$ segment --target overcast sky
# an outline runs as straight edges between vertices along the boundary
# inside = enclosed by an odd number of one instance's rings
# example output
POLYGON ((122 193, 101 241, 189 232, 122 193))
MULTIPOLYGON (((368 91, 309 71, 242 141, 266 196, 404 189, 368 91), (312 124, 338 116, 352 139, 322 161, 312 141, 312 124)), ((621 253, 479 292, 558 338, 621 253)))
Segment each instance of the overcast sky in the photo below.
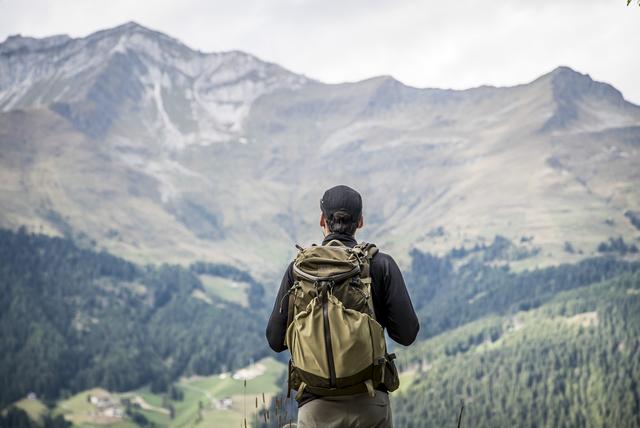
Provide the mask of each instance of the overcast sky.
POLYGON ((243 50, 302 74, 327 82, 355 81, 377 75, 391 75, 406 84, 419 87, 465 88, 487 84, 505 86, 529 81, 560 65, 567 65, 596 79, 613 84, 631 101, 640 104, 640 8, 637 4, 627 7, 626 0, 547 0, 525 1, 506 0, 490 1, 468 0, 451 1, 331 0, 178 0, 0 0, 0 40, 17 33, 39 37, 63 33, 78 37, 132 20, 175 37, 193 48, 205 51, 243 50))

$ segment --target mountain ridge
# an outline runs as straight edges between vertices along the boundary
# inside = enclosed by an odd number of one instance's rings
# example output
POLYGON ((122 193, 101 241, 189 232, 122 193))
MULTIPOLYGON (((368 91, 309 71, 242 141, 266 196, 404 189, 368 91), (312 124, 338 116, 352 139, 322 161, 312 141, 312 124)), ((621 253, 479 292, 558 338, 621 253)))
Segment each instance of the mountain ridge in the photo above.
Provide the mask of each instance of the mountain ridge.
POLYGON ((618 90, 563 65, 528 83, 506 87, 481 86, 464 90, 410 87, 390 76, 378 76, 356 82, 324 84, 241 52, 201 53, 170 37, 132 22, 121 26, 76 39, 56 38, 43 41, 56 55, 20 50, 6 54, 7 41, 0 45, 0 145, 7 154, 0 161, 6 184, 0 195, 4 210, 0 226, 14 228, 25 225, 35 231, 74 236, 137 262, 191 262, 199 259, 226 262, 274 278, 293 253, 293 244, 317 241, 317 199, 323 188, 343 182, 359 189, 365 201, 365 225, 361 238, 378 243, 405 264, 412 248, 443 254, 454 247, 481 244, 500 234, 515 242, 532 235, 541 252, 519 263, 524 267, 572 261, 597 253, 598 244, 618 235, 638 239, 638 231, 623 213, 638 211, 637 147, 640 107, 625 101, 618 90), (563 251, 567 241, 573 242, 576 253, 563 251))
MULTIPOLYGON (((127 35, 141 34, 150 35, 168 42, 193 53, 205 56, 214 55, 241 55, 250 57, 263 63, 276 65, 282 67, 272 62, 264 60, 252 54, 240 50, 216 51, 203 51, 191 48, 180 41, 158 30, 154 30, 135 21, 129 21, 114 27, 100 30, 86 36, 78 37, 72 37, 66 34, 59 34, 38 38, 19 34, 9 35, 0 45, 0 53, 12 53, 7 47, 18 44, 22 41, 36 45, 42 45, 46 48, 56 47, 66 42, 73 41, 89 40, 127 35)), ((566 65, 559 65, 552 70, 531 81, 513 85, 482 85, 460 89, 456 89, 412 86, 400 81, 391 75, 382 75, 374 76, 360 80, 328 84, 325 85, 341 85, 365 82, 371 80, 382 79, 386 80, 391 79, 407 88, 423 90, 437 89, 443 91, 461 92, 488 89, 507 89, 530 84, 548 77, 558 78, 559 76, 586 77, 589 81, 605 85, 621 96, 623 95, 610 84, 595 81, 587 74, 583 74, 566 65)), ((293 73, 302 76, 298 73, 293 73)))

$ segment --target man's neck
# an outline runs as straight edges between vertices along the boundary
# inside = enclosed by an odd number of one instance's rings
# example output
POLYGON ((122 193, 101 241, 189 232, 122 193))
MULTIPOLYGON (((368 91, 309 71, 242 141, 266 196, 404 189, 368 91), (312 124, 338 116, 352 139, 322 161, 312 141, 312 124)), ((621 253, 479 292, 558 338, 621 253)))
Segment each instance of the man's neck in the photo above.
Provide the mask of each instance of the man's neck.
POLYGON ((336 239, 340 241, 346 245, 351 247, 356 245, 357 241, 354 235, 345 234, 337 233, 331 233, 326 235, 322 243, 323 246, 332 240, 336 239))

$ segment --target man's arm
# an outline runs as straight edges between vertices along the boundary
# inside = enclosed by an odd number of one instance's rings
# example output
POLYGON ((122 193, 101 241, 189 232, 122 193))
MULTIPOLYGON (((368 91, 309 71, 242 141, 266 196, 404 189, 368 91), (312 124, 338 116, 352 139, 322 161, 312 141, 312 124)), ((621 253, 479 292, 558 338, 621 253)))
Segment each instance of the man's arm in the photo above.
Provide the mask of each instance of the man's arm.
POLYGON ((266 336, 269 344, 272 349, 277 352, 281 352, 287 349, 285 343, 285 335, 287 326, 288 306, 288 297, 285 297, 287 292, 293 283, 293 261, 288 267, 282 279, 280 287, 275 300, 274 305, 266 330, 266 336))
POLYGON ((375 269, 372 273, 373 278, 378 284, 374 291, 379 296, 374 296, 380 309, 384 308, 384 312, 376 316, 387 330, 389 337, 401 345, 408 346, 415 340, 419 330, 419 322, 410 299, 401 271, 392 257, 384 253, 378 253, 374 258, 375 269))

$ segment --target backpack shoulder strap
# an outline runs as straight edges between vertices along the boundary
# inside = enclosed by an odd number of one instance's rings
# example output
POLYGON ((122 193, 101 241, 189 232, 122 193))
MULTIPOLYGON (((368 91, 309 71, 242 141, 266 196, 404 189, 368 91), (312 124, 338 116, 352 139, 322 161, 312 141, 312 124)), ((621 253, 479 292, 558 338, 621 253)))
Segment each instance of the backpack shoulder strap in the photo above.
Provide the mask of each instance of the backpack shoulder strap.
POLYGON ((370 266, 372 258, 377 254, 378 250, 375 244, 364 242, 354 245, 354 249, 362 254, 366 260, 367 264, 365 262, 361 272, 361 278, 370 278, 370 266))
POLYGON ((376 320, 373 302, 371 297, 372 281, 370 270, 371 262, 372 259, 378 251, 377 247, 373 243, 362 242, 353 247, 355 251, 361 258, 361 264, 360 281, 365 284, 368 290, 367 293, 369 297, 367 301, 369 307, 369 311, 372 317, 376 320))
POLYGON ((378 249, 376 245, 372 243, 364 242, 362 242, 355 245, 353 249, 357 248, 361 250, 369 259, 373 257, 378 251, 378 249))

